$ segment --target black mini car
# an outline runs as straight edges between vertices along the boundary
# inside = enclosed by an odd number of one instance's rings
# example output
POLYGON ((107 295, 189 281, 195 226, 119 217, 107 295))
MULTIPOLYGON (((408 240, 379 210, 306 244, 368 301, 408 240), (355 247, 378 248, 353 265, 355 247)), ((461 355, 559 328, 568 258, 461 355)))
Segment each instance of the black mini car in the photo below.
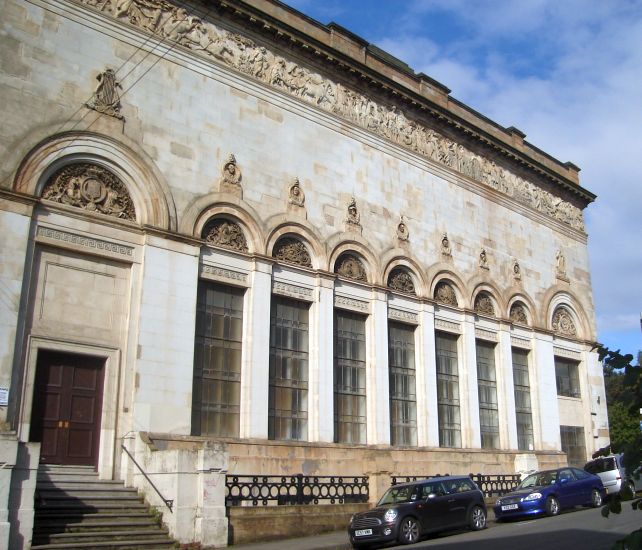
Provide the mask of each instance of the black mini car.
POLYGON ((354 548, 361 548, 377 543, 396 541, 403 544, 411 544, 417 542, 423 534, 463 527, 479 530, 485 528, 487 514, 483 494, 472 480, 466 476, 447 476, 420 480, 392 486, 382 497, 374 509, 353 515, 348 528, 350 540, 354 548))

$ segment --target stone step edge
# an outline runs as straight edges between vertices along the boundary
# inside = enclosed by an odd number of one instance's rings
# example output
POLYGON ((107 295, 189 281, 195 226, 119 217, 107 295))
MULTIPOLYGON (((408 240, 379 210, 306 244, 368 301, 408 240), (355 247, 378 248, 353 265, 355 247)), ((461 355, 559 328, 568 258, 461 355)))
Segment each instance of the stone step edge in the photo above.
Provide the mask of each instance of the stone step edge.
MULTIPOLYGON (((157 540, 137 540, 133 546, 131 541, 122 541, 100 542, 92 543, 92 548, 122 548, 130 550, 137 547, 144 546, 151 546, 155 545, 158 548, 176 548, 175 542, 170 539, 165 543, 157 540)), ((79 543, 73 543, 34 545, 31 546, 31 550, 62 550, 75 549, 87 550, 87 542, 81 542, 79 543)))

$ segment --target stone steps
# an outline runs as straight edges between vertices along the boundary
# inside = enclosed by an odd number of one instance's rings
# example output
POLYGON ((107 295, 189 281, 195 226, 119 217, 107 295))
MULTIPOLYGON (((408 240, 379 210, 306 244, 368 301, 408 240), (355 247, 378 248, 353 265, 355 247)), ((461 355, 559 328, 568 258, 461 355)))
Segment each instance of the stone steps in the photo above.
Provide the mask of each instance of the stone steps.
POLYGON ((90 549, 95 548, 120 550, 141 548, 148 549, 159 549, 176 548, 176 543, 169 537, 167 529, 159 524, 158 520, 135 489, 126 488, 122 482, 110 480, 100 480, 92 467, 44 466, 39 469, 37 480, 32 550, 59 549, 90 549))

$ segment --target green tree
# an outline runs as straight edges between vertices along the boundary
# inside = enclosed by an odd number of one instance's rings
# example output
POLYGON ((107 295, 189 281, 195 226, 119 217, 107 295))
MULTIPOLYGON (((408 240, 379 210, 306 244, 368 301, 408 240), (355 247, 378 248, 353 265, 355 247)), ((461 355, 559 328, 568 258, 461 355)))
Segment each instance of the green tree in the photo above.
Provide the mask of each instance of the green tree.
MULTIPOLYGON (((619 350, 613 352, 599 343, 596 348, 599 358, 603 363, 605 374, 605 381, 618 373, 622 378, 616 380, 611 389, 617 397, 617 400, 625 414, 635 417, 638 422, 638 430, 634 433, 623 429, 618 442, 613 438, 610 446, 599 450, 593 456, 604 456, 612 452, 624 453, 624 465, 630 471, 635 470, 642 462, 642 432, 639 428, 639 415, 642 408, 642 366, 633 364, 633 354, 622 355, 619 350)), ((611 513, 620 513, 622 508, 622 500, 631 500, 631 505, 634 510, 642 510, 642 498, 635 498, 635 495, 614 495, 602 510, 602 514, 606 517, 611 513)), ((618 550, 633 550, 642 548, 642 528, 631 533, 616 543, 614 548, 618 550)))

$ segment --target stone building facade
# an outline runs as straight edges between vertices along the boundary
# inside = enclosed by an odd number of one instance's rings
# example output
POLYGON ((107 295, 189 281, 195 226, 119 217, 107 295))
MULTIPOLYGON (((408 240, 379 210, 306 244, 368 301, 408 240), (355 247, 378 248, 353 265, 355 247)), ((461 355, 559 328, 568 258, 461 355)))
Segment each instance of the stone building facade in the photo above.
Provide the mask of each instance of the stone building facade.
MULTIPOLYGON (((596 334, 583 209, 596 197, 580 186, 577 166, 560 162, 525 141, 519 129, 503 128, 451 97, 448 89, 337 25, 320 24, 273 0, 231 0, 184 4, 165 0, 1 0, 0 205, 1 257, 0 384, 3 460, 9 465, 44 462, 93 464, 103 478, 133 479, 132 468, 120 445, 159 451, 148 463, 162 469, 192 463, 195 490, 184 501, 189 513, 170 527, 182 541, 217 539, 205 529, 203 472, 252 474, 371 475, 377 493, 393 475, 448 473, 507 473, 569 462, 578 464, 609 441, 602 372, 592 347, 596 334), (172 451, 177 462, 156 459, 172 451)), ((28 526, 29 507, 11 513, 9 489, 3 490, 0 505, 28 526)), ((3 536, 9 536, 8 520, 0 520, 3 536)))

